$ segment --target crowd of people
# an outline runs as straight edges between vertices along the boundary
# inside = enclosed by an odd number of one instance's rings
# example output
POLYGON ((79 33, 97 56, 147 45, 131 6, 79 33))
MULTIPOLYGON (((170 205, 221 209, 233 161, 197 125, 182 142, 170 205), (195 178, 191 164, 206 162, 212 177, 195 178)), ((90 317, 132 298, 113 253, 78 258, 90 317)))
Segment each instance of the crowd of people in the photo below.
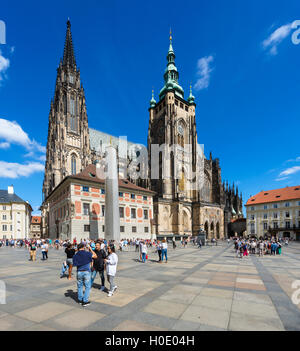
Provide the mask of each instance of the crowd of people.
POLYGON ((247 257, 251 254, 254 255, 258 255, 262 257, 265 255, 281 255, 283 245, 287 246, 290 241, 286 238, 284 239, 280 238, 278 239, 273 237, 269 239, 265 239, 261 238, 260 239, 252 238, 247 239, 239 238, 234 238, 234 248, 236 253, 236 257, 242 258, 247 257))

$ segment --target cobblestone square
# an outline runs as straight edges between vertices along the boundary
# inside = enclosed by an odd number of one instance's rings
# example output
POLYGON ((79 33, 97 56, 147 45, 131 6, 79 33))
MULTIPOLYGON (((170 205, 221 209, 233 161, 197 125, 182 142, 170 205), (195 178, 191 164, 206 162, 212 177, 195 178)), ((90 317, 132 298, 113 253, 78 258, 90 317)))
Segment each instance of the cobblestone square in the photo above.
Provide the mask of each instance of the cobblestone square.
POLYGON ((62 263, 65 259, 64 249, 49 249, 49 261, 42 261, 39 250, 36 263, 29 261, 29 253, 24 249, 4 247, 0 249, 0 279, 6 283, 6 304, 0 304, 0 330, 124 330, 146 330, 150 331, 165 330, 190 331, 213 330, 300 330, 300 305, 293 304, 291 297, 295 291, 292 287, 292 282, 300 279, 300 244, 295 242, 284 248, 281 256, 265 256, 261 258, 253 255, 242 259, 236 257, 232 246, 224 242, 216 246, 197 248, 190 243, 187 248, 168 249, 169 262, 160 264, 156 262, 158 258, 153 248, 149 250, 149 259, 145 264, 138 262, 138 254, 132 250, 127 252, 118 252, 119 264, 116 279, 118 290, 111 298, 107 297, 107 293, 99 290, 100 278, 96 278, 90 297, 91 305, 85 308, 77 304, 76 269, 73 270, 74 278, 70 281, 59 276, 62 263))

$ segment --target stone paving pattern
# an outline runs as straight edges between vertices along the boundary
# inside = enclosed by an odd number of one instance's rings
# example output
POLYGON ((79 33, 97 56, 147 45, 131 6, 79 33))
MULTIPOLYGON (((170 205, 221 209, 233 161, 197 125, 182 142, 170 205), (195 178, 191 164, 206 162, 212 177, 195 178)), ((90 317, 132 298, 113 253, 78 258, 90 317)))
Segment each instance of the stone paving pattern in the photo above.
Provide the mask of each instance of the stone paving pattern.
POLYGON ((250 257, 241 259, 235 257, 233 246, 222 243, 216 247, 204 247, 200 249, 190 245, 186 248, 168 249, 169 262, 160 264, 156 263, 157 255, 150 248, 149 261, 145 264, 136 261, 138 254, 133 251, 118 253, 119 259, 118 273, 115 281, 119 288, 112 298, 108 298, 106 293, 99 290, 100 279, 97 275, 90 297, 91 305, 84 308, 76 302, 77 294, 76 279, 69 281, 65 278, 60 279, 59 274, 65 255, 63 250, 49 249, 49 261, 42 261, 40 251, 35 262, 30 262, 28 252, 24 249, 0 248, 0 279, 6 283, 7 293, 7 303, 0 305, 0 330, 106 330, 110 331, 143 330, 155 331, 162 330, 192 331, 231 330, 300 330, 300 305, 292 304, 291 297, 293 290, 291 285, 294 280, 300 280, 300 243, 291 243, 288 248, 283 247, 283 256, 250 257))

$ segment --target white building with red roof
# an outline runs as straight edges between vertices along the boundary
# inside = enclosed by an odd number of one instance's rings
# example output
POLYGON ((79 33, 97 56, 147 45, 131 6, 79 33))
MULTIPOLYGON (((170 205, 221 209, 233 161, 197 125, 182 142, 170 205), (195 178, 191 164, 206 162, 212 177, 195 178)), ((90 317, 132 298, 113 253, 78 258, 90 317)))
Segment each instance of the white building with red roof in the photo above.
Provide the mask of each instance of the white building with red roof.
MULTIPOLYGON (((96 166, 93 164, 87 167, 79 174, 68 176, 57 186, 45 200, 47 204, 49 214, 47 218, 50 238, 71 239, 92 239, 105 238, 105 180, 97 177, 96 170, 96 166)), ((154 192, 136 185, 124 179, 119 179, 119 199, 120 221, 120 232, 121 238, 127 239, 138 238, 149 239, 153 238, 152 231, 153 207, 153 198, 154 192)))
POLYGON ((266 191, 262 191, 255 195, 250 197, 246 204, 247 214, 247 234, 259 236, 257 237, 268 235, 268 236, 287 237, 291 238, 295 240, 300 240, 300 185, 294 186, 271 190, 266 191))

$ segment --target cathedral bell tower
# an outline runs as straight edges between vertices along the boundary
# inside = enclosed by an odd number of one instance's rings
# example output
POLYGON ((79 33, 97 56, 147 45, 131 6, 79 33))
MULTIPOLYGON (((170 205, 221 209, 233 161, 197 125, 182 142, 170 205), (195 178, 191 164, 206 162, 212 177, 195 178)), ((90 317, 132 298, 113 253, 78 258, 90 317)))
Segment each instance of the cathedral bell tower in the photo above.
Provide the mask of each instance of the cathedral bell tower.
POLYGON ((159 198, 167 200, 174 200, 191 202, 196 200, 197 196, 197 191, 193 189, 193 183, 190 176, 192 172, 196 172, 197 164, 197 137, 195 115, 195 109, 196 105, 191 91, 187 100, 184 99, 184 90, 178 83, 179 75, 175 62, 175 55, 172 44, 172 37, 170 32, 170 42, 167 57, 167 66, 164 73, 164 85, 159 94, 159 100, 156 104, 153 94, 150 102, 149 115, 148 141, 149 169, 150 170, 149 179, 151 176, 151 161, 154 157, 153 152, 153 145, 159 145, 160 149, 165 144, 165 154, 160 150, 158 159, 159 179, 151 179, 151 189, 157 192, 159 198))
POLYGON ((77 67, 73 47, 70 21, 68 19, 63 58, 60 63, 57 69, 57 74, 54 98, 51 102, 49 117, 45 172, 43 186, 43 201, 51 192, 66 176, 78 173, 90 163, 90 152, 89 133, 84 90, 80 80, 80 71, 77 67))

